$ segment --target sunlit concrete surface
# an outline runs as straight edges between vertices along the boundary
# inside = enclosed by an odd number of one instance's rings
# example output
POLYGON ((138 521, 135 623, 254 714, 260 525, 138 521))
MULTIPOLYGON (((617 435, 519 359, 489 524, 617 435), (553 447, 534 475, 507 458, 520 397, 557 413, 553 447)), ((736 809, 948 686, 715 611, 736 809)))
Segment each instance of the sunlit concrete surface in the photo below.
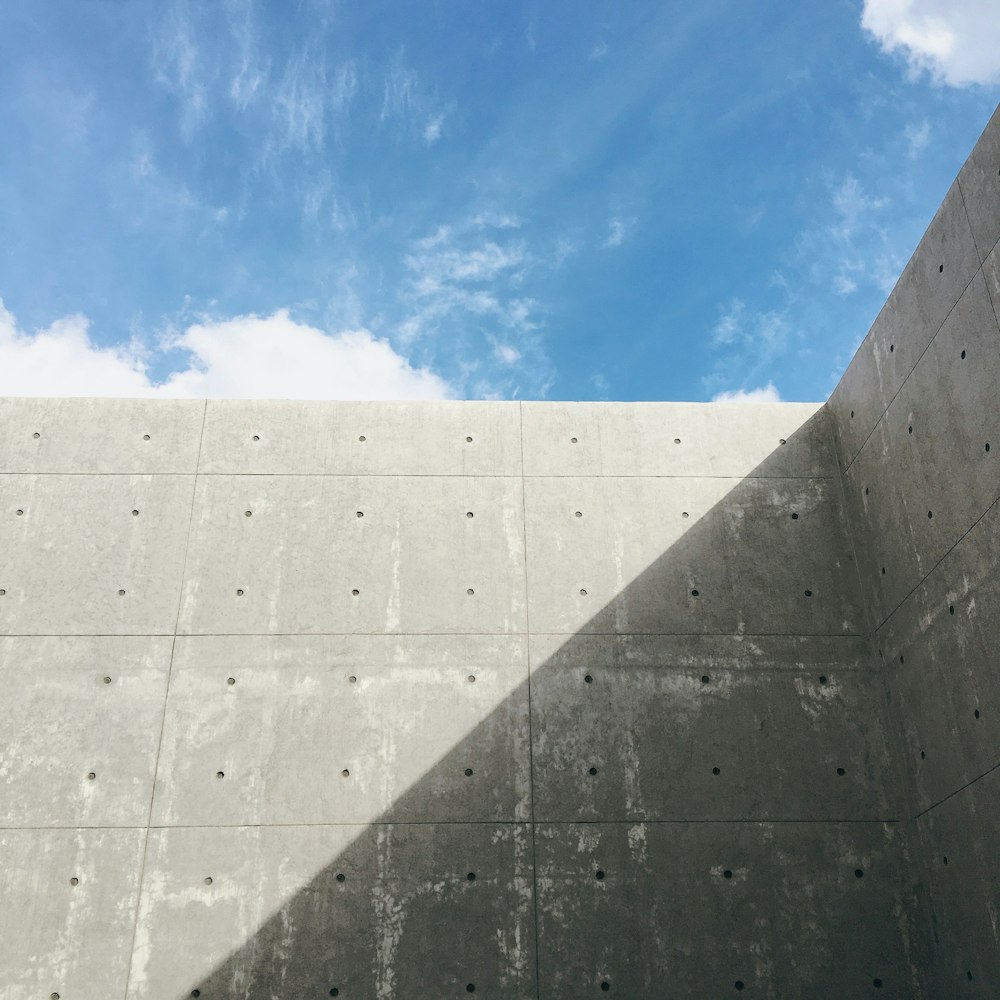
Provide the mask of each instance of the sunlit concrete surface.
POLYGON ((295 1000, 312 997, 679 998, 995 998, 1000 969, 996 919, 1000 874, 1000 659, 1000 327, 1000 121, 995 116, 828 404, 322 403, 0 399, 0 999, 295 1000))

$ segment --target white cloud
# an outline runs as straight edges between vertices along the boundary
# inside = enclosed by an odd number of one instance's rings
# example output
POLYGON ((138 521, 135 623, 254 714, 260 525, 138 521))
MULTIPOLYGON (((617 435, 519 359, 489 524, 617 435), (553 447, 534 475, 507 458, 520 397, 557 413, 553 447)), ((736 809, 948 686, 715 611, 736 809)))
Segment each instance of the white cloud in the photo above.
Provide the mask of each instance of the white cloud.
POLYGON ((591 61, 600 61, 606 58, 609 50, 607 44, 602 40, 600 40, 594 44, 588 55, 588 59, 591 61))
POLYGON ((494 348, 494 352, 498 359, 509 365, 517 363, 522 357, 521 351, 511 345, 497 343, 494 348))
POLYGON ((424 128, 423 135, 425 142, 430 145, 437 141, 441 137, 444 120, 444 115, 439 114, 432 117, 424 128))
POLYGON ((865 0, 861 22, 863 28, 872 34, 886 53, 905 56, 912 76, 927 71, 936 81, 957 87, 1000 82, 1000 5, 993 0, 865 0))
POLYGON ((619 217, 612 217, 609 221, 609 233, 603 245, 607 248, 615 248, 621 246, 625 240, 631 220, 625 220, 619 217))
POLYGON ((720 317, 712 332, 712 344, 717 345, 731 344, 736 340, 741 330, 745 312, 745 303, 741 300, 735 297, 720 317))
POLYGON ((149 349, 138 343, 101 348, 90 339, 87 319, 78 315, 66 317, 33 334, 18 330, 13 316, 0 304, 0 396, 112 396, 313 399, 438 399, 453 395, 448 384, 431 370, 414 367, 387 342, 362 329, 331 334, 292 320, 284 309, 266 317, 251 315, 193 324, 149 349), (150 379, 149 368, 168 351, 186 355, 185 365, 157 384, 150 379))
POLYGON ((749 390, 742 389, 726 391, 716 394, 713 398, 712 402, 749 403, 772 403, 781 402, 780 394, 771 381, 764 386, 749 390))
POLYGON ((904 137, 907 143, 907 151, 910 159, 914 159, 927 147, 930 137, 930 123, 925 119, 918 125, 914 123, 907 125, 904 131, 904 137))

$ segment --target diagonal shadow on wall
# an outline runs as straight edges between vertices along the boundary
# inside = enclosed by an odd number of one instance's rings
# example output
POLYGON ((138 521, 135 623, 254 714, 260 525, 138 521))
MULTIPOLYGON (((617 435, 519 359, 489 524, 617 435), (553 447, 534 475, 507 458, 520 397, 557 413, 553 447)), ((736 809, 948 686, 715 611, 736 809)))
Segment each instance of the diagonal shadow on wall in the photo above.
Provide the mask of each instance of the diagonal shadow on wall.
MULTIPOLYGON (((264 1000, 462 996, 568 998, 609 995, 634 998, 913 996, 920 947, 911 917, 908 866, 899 815, 899 772, 889 744, 884 683, 872 659, 832 456, 824 477, 787 476, 789 453, 828 439, 821 410, 738 484, 721 493, 654 562, 573 630, 533 633, 518 656, 522 679, 453 746, 428 758, 423 775, 370 822, 152 828, 150 834, 128 997, 264 1000)), ((550 581, 566 568, 565 594, 529 592, 529 612, 580 597, 580 574, 607 575, 608 566, 586 565, 586 555, 528 536, 528 561, 544 560, 550 581)), ((685 513, 672 508, 682 482, 661 480, 628 484, 636 505, 618 528, 633 531, 685 513)), ((418 662, 399 674, 393 697, 407 699, 406 685, 436 665, 418 662)), ((298 637, 250 637, 262 661, 298 637)), ((314 761, 338 782, 338 767, 318 744, 314 761)), ((453 671, 456 686, 476 667, 462 664, 453 671)), ((186 639, 196 661, 199 638, 186 639)))

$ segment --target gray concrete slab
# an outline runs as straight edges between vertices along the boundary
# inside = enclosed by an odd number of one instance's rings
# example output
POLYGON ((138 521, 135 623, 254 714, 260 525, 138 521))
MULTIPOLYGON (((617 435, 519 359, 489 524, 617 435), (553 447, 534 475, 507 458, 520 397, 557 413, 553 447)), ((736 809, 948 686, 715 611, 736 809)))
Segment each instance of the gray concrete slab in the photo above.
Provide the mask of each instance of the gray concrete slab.
POLYGON ((919 586, 875 636, 883 653, 902 716, 906 745, 905 752, 913 775, 915 797, 910 810, 914 814, 930 807, 1000 763, 1000 673, 997 669, 996 623, 1000 620, 1000 580, 995 569, 1000 561, 1000 506, 994 506, 919 586))
POLYGON ((424 403, 372 402, 296 402, 250 401, 211 401, 208 405, 200 467, 202 473, 287 475, 292 474, 378 475, 517 476, 521 475, 520 404, 513 402, 446 402, 424 403))
POLYGON ((1000 977, 1000 936, 997 929, 997 900, 1000 896, 1000 795, 1000 771, 994 770, 967 788, 960 790, 920 818, 918 822, 926 863, 926 873, 931 889, 931 916, 934 932, 935 962, 928 970, 930 997, 971 997, 977 1000, 992 1000, 1000 977))
POLYGON ((381 825, 175 829, 151 831, 128 995, 129 1000, 200 996, 207 998, 282 997, 456 997, 470 991, 492 999, 536 997, 531 838, 525 825, 459 824, 381 825))
POLYGON ((438 636, 179 637, 175 653, 153 814, 153 825, 186 825, 367 823, 377 820, 439 822, 525 821, 529 818, 530 793, 526 638, 522 637, 438 636))
POLYGON ((906 920, 900 916, 907 883, 902 841, 897 828, 878 824, 618 823, 540 826, 538 836, 540 996, 558 1000, 590 996, 659 997, 918 997, 906 920))
MULTIPOLYGON (((533 786, 536 818, 540 823, 609 820, 862 820, 899 818, 901 805, 885 723, 887 711, 883 678, 862 657, 863 674, 829 666, 829 639, 820 642, 818 661, 811 663, 808 643, 796 647, 796 667, 741 664, 742 642, 734 637, 726 643, 706 637, 647 637, 640 647, 633 643, 612 646, 605 636, 573 636, 534 673, 532 687, 533 786)), ((776 643, 771 654, 783 652, 776 643)))
POLYGON ((834 431, 842 469, 847 469, 978 270, 980 262, 960 190, 953 184, 840 383, 827 403, 834 418, 834 431))
POLYGON ((958 176, 958 181, 981 260, 985 261, 1000 239, 1000 108, 993 115, 958 176))
POLYGON ((35 830, 0 830, 0 999, 5 1000, 60 997, 69 1000, 100 1000, 124 996, 135 916, 145 830, 81 829, 35 830))
POLYGON ((0 592, 0 634, 172 634, 175 626, 194 485, 194 476, 152 475, 111 475, 0 475, 0 592))
POLYGON ((519 632, 525 629, 521 479, 471 477, 217 476, 199 478, 192 529, 191 551, 179 626, 183 633, 466 633, 519 632))
POLYGON ((145 826, 148 821, 158 743, 162 722, 171 649, 170 637, 21 637, 0 638, 0 685, 5 693, 0 709, 0 827, 92 827, 145 826))
POLYGON ((863 629, 863 615, 857 592, 857 574, 839 504, 839 491, 826 480, 765 478, 761 479, 678 478, 536 477, 525 481, 525 507, 532 628, 541 632, 728 633, 850 634, 863 629))
POLYGON ((189 474, 196 470, 206 402, 197 400, 0 398, 0 473, 189 474))
POLYGON ((526 476, 706 476, 739 477, 749 475, 766 460, 770 476, 811 478, 835 475, 836 466, 820 404, 748 404, 642 403, 568 403, 524 402, 523 406, 524 470, 526 476))

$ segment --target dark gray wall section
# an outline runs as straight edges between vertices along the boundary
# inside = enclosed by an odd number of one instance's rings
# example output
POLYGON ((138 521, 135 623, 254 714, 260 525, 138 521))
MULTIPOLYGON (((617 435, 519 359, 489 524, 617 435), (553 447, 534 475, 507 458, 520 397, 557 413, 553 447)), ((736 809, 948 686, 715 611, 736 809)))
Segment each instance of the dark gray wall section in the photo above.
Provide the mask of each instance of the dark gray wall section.
POLYGON ((893 707, 893 723, 907 771, 905 831, 917 862, 933 957, 922 974, 924 989, 932 997, 996 997, 1000 977, 1000 784, 1000 506, 1000 286, 996 249, 1000 231, 1000 111, 988 125, 830 401, 850 525, 874 641, 884 663, 893 707))

